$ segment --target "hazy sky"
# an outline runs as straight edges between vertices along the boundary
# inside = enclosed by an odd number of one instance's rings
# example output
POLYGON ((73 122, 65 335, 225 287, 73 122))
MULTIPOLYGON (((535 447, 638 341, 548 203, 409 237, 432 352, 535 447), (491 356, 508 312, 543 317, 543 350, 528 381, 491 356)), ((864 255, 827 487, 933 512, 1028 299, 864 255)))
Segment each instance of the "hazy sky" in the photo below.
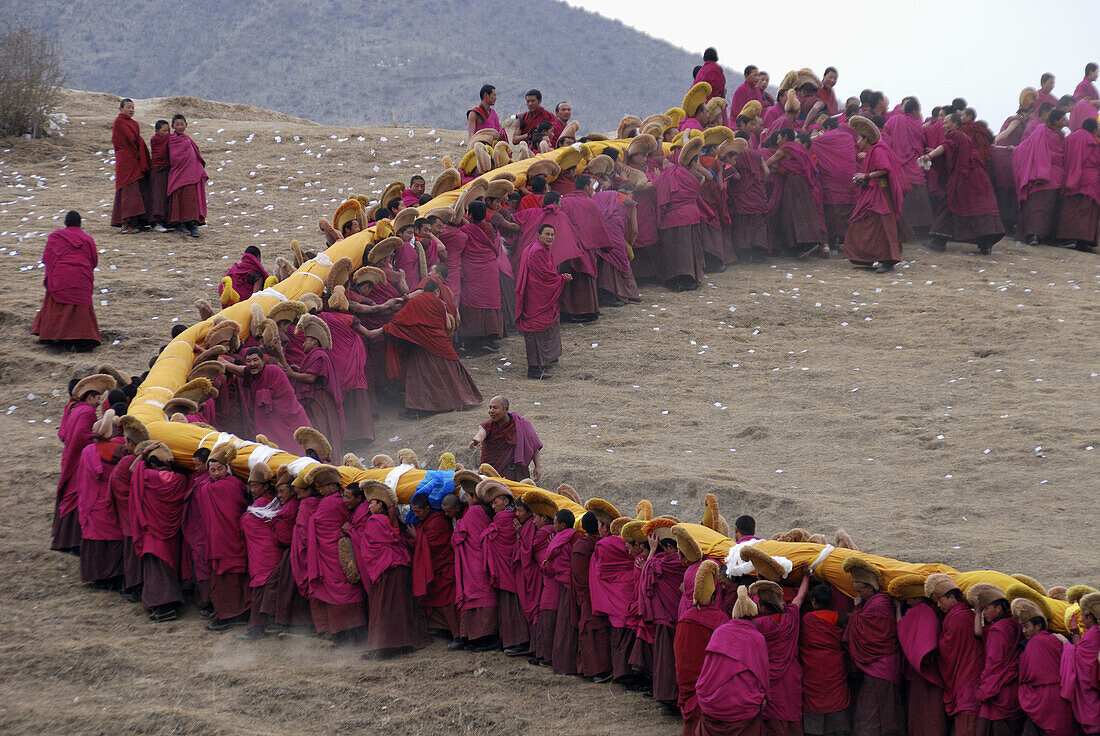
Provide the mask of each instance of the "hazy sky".
MULTIPOLYGON (((965 0, 896 0, 873 2, 789 0, 747 7, 741 3, 699 1, 682 5, 639 0, 565 0, 571 5, 585 8, 698 54, 710 45, 718 49, 720 64, 739 71, 749 63, 768 71, 774 85, 790 70, 810 66, 819 76, 827 65, 839 68, 838 99, 857 94, 865 87, 885 91, 893 107, 905 95, 916 94, 926 114, 933 107, 962 95, 996 131, 1007 116, 1015 111, 1019 93, 1025 86, 1037 87, 1043 71, 1056 74, 1055 95, 1072 93, 1088 61, 1100 61, 1100 46, 1097 42, 1094 4, 1079 1, 1044 3, 1004 0, 997 2, 965 0)), ((685 84, 692 70, 684 69, 685 84)))

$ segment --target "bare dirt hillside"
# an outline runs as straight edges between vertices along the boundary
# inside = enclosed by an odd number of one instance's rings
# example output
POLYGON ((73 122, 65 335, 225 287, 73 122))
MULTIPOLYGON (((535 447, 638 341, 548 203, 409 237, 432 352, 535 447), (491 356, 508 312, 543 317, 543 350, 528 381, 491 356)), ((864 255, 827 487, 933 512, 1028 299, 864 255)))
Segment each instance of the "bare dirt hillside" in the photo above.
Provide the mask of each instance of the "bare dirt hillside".
MULTIPOLYGON (((1005 241, 987 258, 954 243, 945 255, 909 246, 906 266, 885 277, 852 268, 844 261, 775 261, 716 274, 696 293, 675 294, 647 285, 642 304, 609 310, 592 326, 563 326, 565 353, 550 382, 526 381, 522 340, 509 336, 501 354, 465 361, 485 396, 504 393, 535 425, 545 441, 544 486, 565 482, 631 509, 639 497, 685 519, 698 518, 705 492, 717 492, 726 518, 752 513, 765 536, 797 525, 828 534, 845 526, 864 550, 905 559, 1033 574, 1045 584, 1100 583, 1095 490, 1100 463, 1100 260, 1094 255, 1005 241)), ((4 431, 7 511, 0 519, 0 732, 33 734, 136 733, 238 734, 335 733, 381 728, 392 734, 481 733, 679 733, 652 703, 615 686, 585 683, 494 654, 449 653, 438 643, 416 655, 385 662, 363 661, 356 650, 325 650, 316 641, 245 643, 231 634, 206 634, 193 610, 176 622, 153 626, 136 606, 80 585, 76 558, 47 551, 60 448, 55 432, 70 374, 108 361, 129 375, 140 373, 177 321, 194 321, 193 299, 214 296, 217 281, 246 245, 259 245, 268 264, 288 252, 291 237, 318 246, 316 223, 350 193, 379 193, 389 181, 438 172, 442 155, 458 153, 461 133, 419 128, 330 128, 255 108, 186 99, 137 101, 137 119, 145 124, 180 110, 188 116, 210 171, 210 223, 199 240, 153 233, 125 237, 107 226, 113 194, 110 130, 117 97, 66 93, 63 138, 0 141, 0 321, 6 333, 0 364, 0 420, 4 431), (45 239, 69 208, 79 210, 101 249, 97 309, 106 344, 91 355, 41 348, 27 332, 43 293, 38 265, 45 239)), ((406 421, 385 404, 376 442, 360 455, 412 447, 427 461, 450 449, 467 465, 477 458, 464 448, 484 410, 406 421)))

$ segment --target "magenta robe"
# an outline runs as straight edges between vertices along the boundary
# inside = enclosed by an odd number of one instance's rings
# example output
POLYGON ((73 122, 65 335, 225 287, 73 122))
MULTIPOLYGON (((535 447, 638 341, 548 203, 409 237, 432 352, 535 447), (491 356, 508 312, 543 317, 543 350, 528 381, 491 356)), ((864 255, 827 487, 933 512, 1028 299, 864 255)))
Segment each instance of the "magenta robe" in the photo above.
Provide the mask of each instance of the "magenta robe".
POLYGON ((845 635, 851 657, 857 668, 869 676, 888 681, 896 685, 901 685, 901 657, 892 598, 884 593, 877 593, 851 612, 845 635))
POLYGON ((410 285, 417 283, 428 274, 421 274, 419 264, 419 254, 415 245, 411 242, 403 242, 396 248, 393 258, 394 267, 403 271, 406 278, 406 282, 410 285))
POLYGON ((1066 176, 1064 161, 1065 140, 1061 132, 1054 130, 1049 125, 1039 125, 1013 151, 1013 168, 1019 201, 1024 202, 1032 193, 1049 189, 1062 189, 1066 176))
POLYGON ((501 250, 500 236, 486 220, 481 223, 467 223, 460 228, 467 237, 467 242, 462 254, 461 274, 462 278, 460 304, 478 309, 499 310, 501 306, 498 258, 501 250))
POLYGON ((1019 698, 1020 706, 1031 720, 1048 736, 1072 736, 1076 731, 1071 705, 1061 694, 1060 666, 1063 652, 1064 642, 1049 631, 1038 631, 1026 644, 1019 658, 1019 698))
POLYGON ((724 723, 733 723, 751 719, 760 714, 765 698, 770 699, 769 684, 769 668, 767 648, 763 635, 755 628, 752 621, 741 619, 732 619, 715 630, 706 648, 706 653, 696 687, 696 696, 702 713, 724 723))
POLYGON ((568 588, 570 584, 570 567, 572 548, 574 543, 581 533, 571 528, 554 533, 546 548, 545 556, 540 562, 547 583, 544 587, 543 599, 546 599, 548 592, 553 591, 559 595, 548 608, 557 609, 562 588, 568 588), (550 579, 555 584, 549 585, 550 579))
POLYGON ((513 523, 515 516, 514 510, 507 509, 494 514, 481 536, 481 543, 489 576, 489 583, 494 588, 518 595, 521 587, 516 575, 517 571, 516 551, 517 539, 513 523))
POLYGON ((468 236, 461 228, 448 224, 444 228, 439 237, 447 251, 448 274, 446 278, 446 284, 451 290, 457 302, 461 304, 463 257, 468 241, 468 236))
POLYGON ((797 606, 787 603, 782 614, 760 615, 753 622, 766 641, 769 669, 768 700, 764 708, 763 715, 766 720, 795 721, 801 723, 802 713, 802 671, 798 656, 798 645, 801 615, 797 606))
MULTIPOLYGON (((811 152, 817 163, 818 179, 820 183, 823 205, 838 205, 855 204, 859 195, 859 189, 851 180, 857 171, 856 146, 850 135, 837 128, 823 134, 813 141, 811 152)), ((922 170, 920 184, 924 186, 924 175, 922 170)))
POLYGON ((611 627, 626 628, 628 624, 628 606, 636 587, 634 559, 622 538, 613 534, 597 541, 589 566, 589 584, 592 613, 607 615, 611 627))
POLYGON ((329 351, 318 347, 307 353, 300 366, 300 372, 314 375, 318 378, 313 382, 295 381, 293 385, 301 406, 314 406, 315 418, 320 419, 322 414, 327 426, 319 426, 321 421, 307 423, 321 431, 330 441, 334 451, 339 452, 345 428, 343 405, 343 392, 340 377, 336 370, 332 356, 329 351), (317 410, 316 404, 324 401, 321 393, 328 394, 337 415, 333 417, 327 407, 317 410))
POLYGON ((207 214, 207 205, 205 188, 208 177, 205 170, 205 163, 197 145, 188 134, 171 133, 168 141, 170 164, 167 192, 169 196, 179 189, 192 185, 197 187, 199 213, 204 220, 207 214))
POLYGON ((328 352, 339 384, 342 397, 352 390, 370 390, 370 385, 367 376, 369 357, 361 336, 352 327, 355 318, 347 313, 322 311, 318 315, 329 327, 333 343, 332 349, 328 352))
POLYGON ((180 571, 180 529, 184 508, 186 480, 183 475, 172 471, 148 468, 141 459, 132 466, 131 504, 134 552, 139 556, 149 554, 154 555, 178 572, 180 571))
POLYGON ((534 519, 528 519, 519 530, 515 552, 515 557, 519 579, 519 599, 529 626, 537 620, 543 586, 543 576, 538 565, 538 557, 549 543, 549 534, 539 532, 543 528, 535 526, 534 519))
MULTIPOLYGON (((551 557, 551 550, 550 546, 556 537, 552 524, 547 524, 537 530, 533 547, 534 558, 542 578, 542 582, 538 605, 538 611, 557 611, 563 585, 556 579, 554 569, 555 559, 551 557)), ((566 579, 568 575, 568 562, 569 556, 567 552, 564 556, 566 563, 566 579)))
POLYGON ((762 101, 762 96, 761 91, 757 85, 750 85, 747 81, 737 87, 730 102, 730 116, 735 119, 737 115, 739 115, 745 104, 752 100, 762 101))
POLYGON ((624 242, 616 243, 605 227, 605 214, 592 198, 581 191, 573 191, 562 197, 561 208, 573 225, 578 241, 584 250, 596 254, 620 271, 625 273, 630 269, 629 261, 624 242))
POLYGON ((267 364, 258 376, 253 376, 246 372, 243 383, 242 399, 246 410, 250 415, 253 432, 264 434, 282 449, 293 454, 304 455, 304 451, 293 438, 294 431, 301 426, 312 426, 294 391, 284 371, 277 365, 267 364))
POLYGON ((998 215, 999 211, 994 190, 987 169, 969 138, 961 130, 955 129, 946 133, 942 144, 945 150, 943 158, 946 169, 946 176, 941 175, 940 182, 946 194, 948 205, 952 214, 959 216, 998 215))
POLYGON ((938 615, 931 605, 922 603, 911 607, 903 614, 897 625, 898 636, 902 652, 912 669, 926 680, 939 688, 943 688, 943 681, 937 663, 936 651, 940 632, 940 623, 938 615))
MULTIPOLYGON (((231 280, 233 289, 239 296, 239 301, 244 301, 251 297, 254 292, 254 284, 257 277, 261 284, 260 288, 269 275, 259 259, 251 253, 243 253, 241 261, 230 267, 226 274, 231 280)), ((217 290, 220 296, 224 287, 220 282, 217 290)))
POLYGON ((733 169, 740 175, 739 179, 729 179, 727 185, 727 195, 730 214, 751 215, 765 215, 769 209, 763 167, 763 158, 760 152, 750 148, 739 155, 733 169))
MULTIPOLYGON (((885 141, 897 157, 902 169, 909 179, 912 186, 926 186, 925 173, 916 160, 924 154, 927 145, 921 120, 909 114, 899 114, 891 117, 884 126, 885 141)), ((817 140, 813 146, 816 151, 817 140)))
POLYGON ((1100 93, 1095 85, 1086 78, 1083 78, 1076 87, 1073 94, 1075 100, 1080 101, 1096 100, 1100 99, 1100 93))
POLYGON ((308 569, 308 525, 320 502, 320 498, 312 496, 300 500, 293 527, 290 549, 290 564, 292 575, 300 594, 307 599, 311 597, 310 592, 308 569))
POLYGON ((693 594, 696 572, 701 565, 702 559, 690 564, 684 570, 680 587, 680 597, 677 609, 677 621, 681 617, 694 605, 693 594))
POLYGON ((269 494, 258 499, 240 516, 239 527, 246 544, 247 564, 250 580, 249 587, 257 588, 266 584, 271 574, 280 564, 284 551, 277 538, 276 531, 275 518, 266 519, 251 512, 251 508, 263 508, 273 500, 269 494))
POLYGON ((596 278, 597 274, 595 260, 585 250, 572 222, 559 205, 551 205, 540 208, 532 208, 516 212, 513 218, 522 228, 517 240, 516 254, 517 266, 521 262, 523 254, 537 243, 537 230, 543 224, 549 224, 555 228, 555 238, 550 250, 555 269, 568 262, 570 271, 586 273, 596 278))
POLYGON ((909 180, 898 164, 896 156, 881 140, 867 150, 863 165, 863 173, 870 173, 877 170, 887 170, 887 187, 890 192, 890 199, 886 194, 886 190, 875 181, 870 181, 867 186, 862 188, 851 218, 853 223, 870 213, 900 217, 902 201, 906 192, 910 189, 909 180))
POLYGON ((675 164, 663 170, 656 179, 658 215, 658 228, 663 229, 682 227, 700 224, 711 213, 702 200, 701 184, 692 172, 680 165, 675 164))
POLYGON ((977 694, 978 679, 983 667, 982 643, 974 636, 974 612, 966 603, 958 602, 947 613, 942 621, 938 647, 938 661, 940 673, 943 680, 946 711, 949 716, 964 714, 978 715, 979 701, 977 694))
POLYGON ((306 538, 307 542, 306 554, 309 597, 333 605, 348 605, 362 602, 364 598, 362 585, 348 581, 339 560, 338 547, 343 525, 350 521, 350 515, 340 494, 336 493, 321 499, 308 522, 306 538))
POLYGON ((978 680, 977 696, 981 702, 979 716, 989 720, 1015 719, 1023 716, 1018 697, 1018 668, 1020 633, 1020 624, 1014 617, 1008 616, 986 626, 984 632, 984 664, 978 680))
MULTIPOLYGON (((553 260, 551 249, 538 242, 523 250, 517 271, 515 286, 515 323, 517 328, 524 332, 540 332, 547 329, 559 319, 559 299, 565 284, 564 277, 558 273, 553 260)), ((540 212, 533 209, 524 212, 540 212)))
POLYGON ((676 553, 659 552, 645 562, 638 586, 639 593, 638 598, 639 612, 643 620, 648 624, 675 627, 678 620, 679 605, 684 569, 676 553))
POLYGON ((1063 648, 1060 668, 1061 682, 1061 695, 1070 702, 1074 716, 1085 734, 1100 734, 1100 658, 1100 625, 1093 625, 1082 636, 1077 644, 1068 644, 1063 648))
MULTIPOLYGON (((82 539, 110 541, 122 540, 122 531, 119 524, 111 493, 110 478, 114 465, 104 460, 99 443, 94 443, 86 446, 81 453, 76 479, 78 487, 78 510, 82 539)), ((108 442, 105 449, 108 453, 119 444, 115 442, 108 442)))
POLYGON ((56 493, 55 521, 60 518, 77 509, 79 489, 77 478, 80 456, 85 447, 93 443, 92 426, 96 420, 96 408, 85 402, 74 401, 67 405, 58 429, 58 435, 63 443, 61 470, 56 493))
POLYGON ((248 506, 248 491, 244 481, 231 474, 219 480, 203 483, 196 489, 205 525, 207 545, 207 556, 214 574, 219 575, 248 572, 246 544, 240 528, 240 518, 248 506))
POLYGON ((392 525, 388 516, 381 514, 371 514, 368 503, 361 503, 352 514, 349 529, 349 536, 353 543, 355 558, 364 586, 368 588, 378 582, 382 575, 389 569, 400 566, 410 567, 412 561, 408 546, 400 534, 392 525))
POLYGON ((98 252, 94 239, 79 227, 67 227, 52 232, 48 237, 42 258, 45 268, 44 286, 49 295, 59 304, 73 304, 88 307, 93 307, 92 293, 94 284, 94 270, 98 264, 98 252))
POLYGON ((1084 195, 1100 205, 1100 144, 1095 135, 1083 130, 1076 130, 1065 138, 1064 161, 1066 175, 1063 191, 1063 196, 1084 195))
POLYGON ((490 524, 490 519, 484 507, 478 504, 468 508, 462 517, 456 521, 455 528, 452 534, 452 545, 455 551, 455 605, 459 611, 495 606, 497 601, 496 593, 491 585, 482 536, 490 524))

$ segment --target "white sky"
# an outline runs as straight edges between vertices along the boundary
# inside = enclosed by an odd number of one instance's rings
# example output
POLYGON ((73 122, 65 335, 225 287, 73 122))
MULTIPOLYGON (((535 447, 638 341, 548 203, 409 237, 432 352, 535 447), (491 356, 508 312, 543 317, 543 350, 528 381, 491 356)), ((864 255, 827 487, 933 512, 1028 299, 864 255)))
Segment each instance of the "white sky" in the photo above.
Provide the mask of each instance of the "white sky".
MULTIPOLYGON (((1015 112, 1019 93, 1025 86, 1038 87, 1042 72, 1056 74, 1055 96, 1072 93, 1088 61, 1100 61, 1100 46, 1097 42, 1095 5, 1077 0, 1047 3, 1021 0, 889 0, 885 2, 841 0, 783 0, 779 2, 749 4, 701 0, 683 5, 647 0, 565 0, 569 4, 616 19, 633 28, 699 54, 710 45, 718 49, 720 64, 739 71, 751 63, 769 72, 773 86, 790 70, 810 66, 819 76, 827 65, 840 69, 836 93, 841 102, 867 88, 885 91, 892 107, 905 95, 916 94, 924 112, 961 95, 996 132, 1006 117, 1015 112)), ((687 89, 691 68, 682 71, 687 89)))

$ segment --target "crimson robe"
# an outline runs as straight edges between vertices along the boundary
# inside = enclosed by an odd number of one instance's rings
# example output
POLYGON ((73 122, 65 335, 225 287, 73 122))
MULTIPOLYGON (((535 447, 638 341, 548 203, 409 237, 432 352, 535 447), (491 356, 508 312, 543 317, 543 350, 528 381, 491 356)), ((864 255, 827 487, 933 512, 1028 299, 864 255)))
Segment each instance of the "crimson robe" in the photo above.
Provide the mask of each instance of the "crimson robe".
POLYGON ((765 700, 770 696, 767 646, 763 637, 750 620, 733 619, 716 628, 707 645, 703 663, 696 685, 696 694, 700 709, 703 714, 723 723, 730 724, 751 719, 759 715, 765 700))
POLYGON ((901 667, 900 648, 892 598, 884 593, 876 593, 851 613, 844 638, 848 645, 849 654, 857 667, 869 676, 888 681, 896 685, 901 684, 901 667))
POLYGON ((1020 706, 1031 720, 1048 736, 1072 736, 1077 730, 1070 703, 1061 694, 1060 666, 1064 647, 1064 641, 1045 629, 1038 632, 1028 640, 1019 656, 1019 696, 1020 706))
POLYGON ((974 635, 974 611, 965 602, 957 602, 944 617, 938 642, 938 660, 940 673, 944 684, 944 697, 947 714, 953 716, 964 714, 978 715, 979 710, 979 700, 977 695, 978 679, 983 667, 984 658, 981 642, 974 635))
POLYGON ((1060 669, 1061 681, 1061 695, 1070 702, 1074 716, 1084 733, 1091 735, 1100 733, 1100 624, 1095 624, 1084 633, 1077 644, 1067 644, 1063 649, 1060 669))
POLYGON ((151 166, 149 150, 141 134, 141 127, 138 122, 119 113, 114 120, 111 139, 115 154, 115 187, 117 191, 142 178, 151 166))
POLYGON ((183 475, 170 470, 149 468, 142 459, 134 463, 132 471, 131 502, 133 542, 137 556, 152 555, 160 559, 179 574, 180 568, 180 530, 185 500, 186 479, 183 475))
POLYGON ((798 607, 788 603, 781 614, 760 615, 754 620, 754 624, 765 640, 769 665, 769 696, 763 712, 764 719, 802 723, 802 671, 798 658, 798 651, 800 615, 798 607))
POLYGON ((246 370, 243 383, 242 404, 251 421, 253 431, 258 434, 263 433, 279 447, 294 454, 305 455, 304 451, 293 438, 295 429, 304 426, 312 426, 294 391, 286 374, 278 365, 266 364, 258 375, 253 375, 246 370))
POLYGON ((846 654, 842 641, 843 627, 838 624, 838 612, 831 610, 823 609, 810 611, 803 615, 798 637, 800 662, 802 670, 802 708, 806 713, 827 714, 845 710, 851 704, 847 677, 846 654))
POLYGON ((426 519, 415 526, 417 531, 412 560, 412 595, 422 599, 421 603, 430 614, 431 609, 442 608, 455 603, 455 553, 451 542, 453 530, 447 517, 440 511, 432 510, 426 519))
POLYGON ((679 691, 678 704, 685 721, 689 721, 698 707, 696 692, 696 684, 703 666, 707 646, 713 633, 717 628, 731 619, 713 603, 702 606, 693 606, 677 624, 674 640, 674 648, 676 675, 679 691))
POLYGON ((1024 715, 1019 702, 1018 694, 1019 680, 1018 669, 1020 633, 1020 624, 1013 616, 1006 616, 986 626, 984 630, 984 664, 978 680, 977 696, 981 702, 979 716, 989 720, 1018 719, 1024 715))
POLYGON ((463 516, 457 520, 451 539, 455 555, 455 606, 460 611, 495 606, 497 601, 496 593, 491 586, 482 536, 490 523, 489 515, 481 504, 477 504, 467 509, 463 516))

